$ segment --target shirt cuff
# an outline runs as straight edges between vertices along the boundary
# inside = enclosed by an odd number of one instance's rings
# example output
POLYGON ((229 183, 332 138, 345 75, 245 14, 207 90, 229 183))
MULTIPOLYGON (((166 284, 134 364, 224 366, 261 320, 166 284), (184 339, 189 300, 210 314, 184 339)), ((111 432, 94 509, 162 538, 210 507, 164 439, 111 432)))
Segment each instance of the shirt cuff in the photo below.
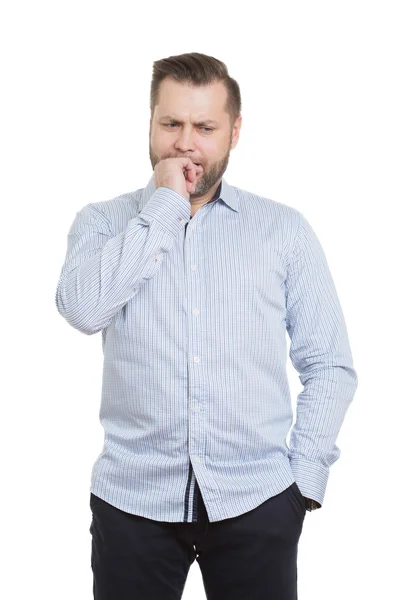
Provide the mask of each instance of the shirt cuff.
POLYGON ((309 461, 302 458, 289 457, 292 471, 295 480, 303 496, 314 500, 321 505, 323 504, 329 473, 329 468, 325 467, 319 463, 309 461))

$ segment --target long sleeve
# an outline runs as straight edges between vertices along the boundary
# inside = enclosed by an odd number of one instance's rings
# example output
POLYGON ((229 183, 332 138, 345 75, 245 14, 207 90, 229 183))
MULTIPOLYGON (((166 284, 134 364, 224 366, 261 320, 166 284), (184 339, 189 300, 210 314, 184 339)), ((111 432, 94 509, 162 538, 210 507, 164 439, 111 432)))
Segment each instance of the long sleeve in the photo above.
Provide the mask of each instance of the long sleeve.
POLYGON ((165 253, 170 251, 179 233, 190 216, 190 203, 186 198, 169 188, 160 187, 153 194, 139 215, 129 221, 125 230, 113 236, 107 217, 90 203, 77 213, 69 231, 66 256, 56 291, 56 305, 59 312, 71 326, 89 335, 97 332, 108 326, 116 313, 137 293, 141 285, 157 273, 165 253))
POLYGON ((289 355, 292 363, 304 388, 297 397, 297 416, 291 432, 289 458, 294 477, 303 495, 323 504, 330 466, 340 457, 340 450, 335 443, 347 410, 357 388, 358 378, 353 366, 350 346, 344 318, 335 287, 324 252, 316 235, 305 217, 299 212, 299 227, 288 269, 286 284, 286 327, 291 341, 289 355))

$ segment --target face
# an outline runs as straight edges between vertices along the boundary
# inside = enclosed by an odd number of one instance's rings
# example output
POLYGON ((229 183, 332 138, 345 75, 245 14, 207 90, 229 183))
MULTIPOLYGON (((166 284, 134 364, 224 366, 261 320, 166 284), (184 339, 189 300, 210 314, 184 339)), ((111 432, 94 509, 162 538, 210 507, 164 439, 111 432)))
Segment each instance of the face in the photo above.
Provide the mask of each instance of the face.
POLYGON ((150 120, 149 149, 150 158, 153 169, 160 160, 167 158, 188 157, 204 168, 197 176, 195 193, 191 193, 191 199, 205 195, 217 187, 228 165, 230 150, 237 145, 241 123, 241 115, 237 118, 232 129, 229 115, 224 109, 227 93, 225 86, 220 82, 205 86, 197 87, 184 83, 180 83, 168 77, 160 83, 159 101, 150 120))

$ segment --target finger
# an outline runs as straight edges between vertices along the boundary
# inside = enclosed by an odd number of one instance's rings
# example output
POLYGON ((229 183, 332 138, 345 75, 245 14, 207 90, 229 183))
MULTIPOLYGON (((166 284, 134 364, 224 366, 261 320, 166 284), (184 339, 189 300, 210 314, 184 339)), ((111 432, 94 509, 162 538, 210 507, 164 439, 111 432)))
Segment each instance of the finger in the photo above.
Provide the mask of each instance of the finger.
POLYGON ((187 188, 188 192, 194 192, 196 185, 196 183, 195 182, 190 180, 188 176, 187 183, 187 188))
POLYGON ((194 181, 188 177, 186 181, 187 181, 187 189, 190 193, 190 191, 194 191, 196 185, 194 181))
POLYGON ((202 171, 202 167, 198 165, 197 165, 189 158, 185 159, 182 159, 186 162, 184 162, 184 166, 188 173, 190 173, 195 178, 197 174, 201 172, 202 171))

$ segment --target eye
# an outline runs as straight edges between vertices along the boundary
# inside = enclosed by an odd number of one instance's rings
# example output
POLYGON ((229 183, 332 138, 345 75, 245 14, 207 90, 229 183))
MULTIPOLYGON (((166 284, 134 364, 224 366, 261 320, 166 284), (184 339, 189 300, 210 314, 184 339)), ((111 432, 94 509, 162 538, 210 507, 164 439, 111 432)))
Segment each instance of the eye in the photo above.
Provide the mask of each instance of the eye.
MULTIPOLYGON (((213 128, 209 128, 204 126, 200 127, 205 130, 207 130, 207 133, 213 131, 213 128)), ((163 124, 168 128, 170 126, 174 126, 178 125, 175 123, 165 123, 167 124, 163 124)))

